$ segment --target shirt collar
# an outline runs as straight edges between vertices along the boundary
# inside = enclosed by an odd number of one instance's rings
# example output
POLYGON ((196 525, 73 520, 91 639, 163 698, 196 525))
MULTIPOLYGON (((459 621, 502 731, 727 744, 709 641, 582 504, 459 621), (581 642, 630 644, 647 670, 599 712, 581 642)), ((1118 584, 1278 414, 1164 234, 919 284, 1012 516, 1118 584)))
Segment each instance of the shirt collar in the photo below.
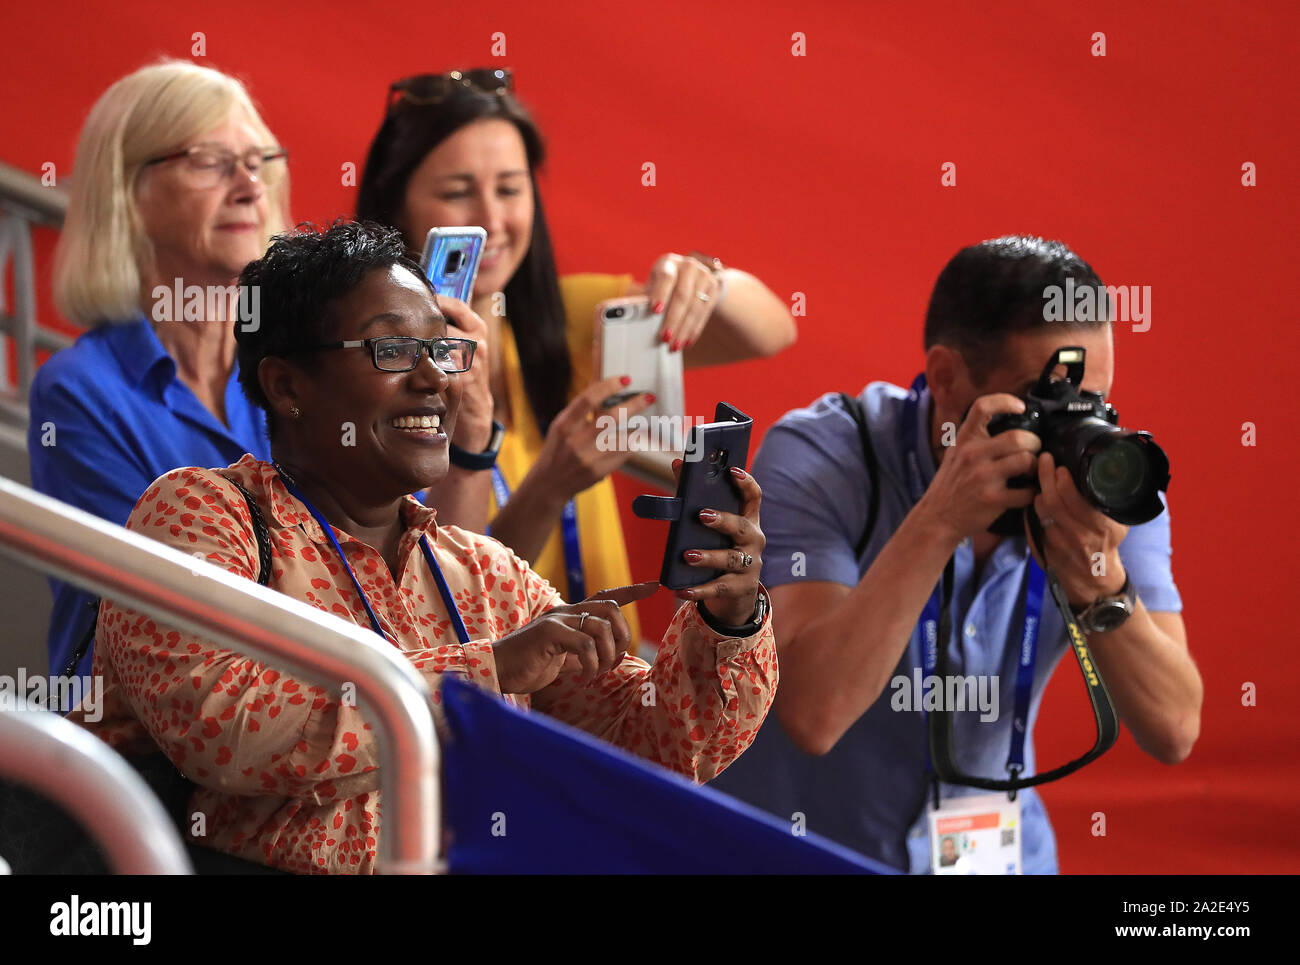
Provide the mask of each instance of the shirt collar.
MULTIPOLYGON (((329 548, 331 540, 305 505, 288 491, 273 465, 245 456, 252 463, 248 467, 253 473, 253 480, 269 505, 272 517, 284 528, 301 527, 311 541, 329 548)), ((415 531, 416 537, 436 534, 436 509, 425 506, 409 494, 401 501, 400 508, 407 531, 415 531)), ((343 537, 339 544, 356 538, 340 530, 343 537)))
POLYGON ((928 487, 937 470, 934 460, 931 444, 930 422, 932 417, 931 410, 931 397, 928 387, 921 389, 918 410, 917 425, 911 428, 915 435, 914 443, 917 447, 918 463, 923 483, 928 487))
POLYGON ((905 389, 903 395, 898 404, 895 443, 900 449, 898 456, 901 463, 904 485, 910 497, 916 497, 911 478, 913 474, 909 464, 907 451, 909 447, 915 455, 918 479, 922 492, 927 488, 935 475, 936 469, 930 443, 931 396, 927 386, 920 389, 914 416, 909 411, 909 390, 905 389))
POLYGON ((133 321, 113 324, 108 333, 108 341, 115 358, 125 374, 135 386, 140 386, 148 376, 161 366, 166 368, 166 379, 159 382, 160 387, 175 376, 175 362, 157 337, 153 327, 141 314, 133 321))

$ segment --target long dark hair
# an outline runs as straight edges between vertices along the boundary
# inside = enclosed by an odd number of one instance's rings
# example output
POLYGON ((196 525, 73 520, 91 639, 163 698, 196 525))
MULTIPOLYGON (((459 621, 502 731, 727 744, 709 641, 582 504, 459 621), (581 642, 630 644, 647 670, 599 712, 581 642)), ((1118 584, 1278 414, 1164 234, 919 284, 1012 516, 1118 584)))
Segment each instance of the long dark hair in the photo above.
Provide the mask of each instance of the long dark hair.
POLYGON ((533 223, 529 247, 521 264, 504 288, 506 304, 516 338, 527 398, 544 436, 554 417, 567 403, 572 371, 566 334, 566 320, 552 248, 535 175, 545 156, 540 131, 523 105, 510 92, 492 93, 457 85, 433 105, 400 101, 389 110, 371 144, 359 188, 356 217, 404 229, 408 246, 424 242, 408 235, 412 227, 400 223, 409 180, 429 152, 459 129, 478 120, 496 118, 513 123, 525 144, 534 203, 533 223))

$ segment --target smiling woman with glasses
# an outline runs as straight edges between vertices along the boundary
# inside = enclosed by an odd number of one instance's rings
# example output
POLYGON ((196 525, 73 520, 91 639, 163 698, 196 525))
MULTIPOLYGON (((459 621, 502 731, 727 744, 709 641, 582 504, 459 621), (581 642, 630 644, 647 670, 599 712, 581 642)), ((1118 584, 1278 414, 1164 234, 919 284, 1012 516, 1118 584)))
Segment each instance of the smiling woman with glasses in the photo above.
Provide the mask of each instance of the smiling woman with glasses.
MULTIPOLYGON (((746 748, 769 709, 778 677, 772 629, 757 571, 763 545, 758 484, 744 472, 733 478, 745 501, 743 516, 722 513, 710 526, 736 539, 736 550, 703 551, 702 567, 726 571, 678 608, 652 666, 641 660, 620 606, 653 594, 658 584, 615 587, 571 603, 501 542, 448 524, 407 494, 436 484, 449 470, 449 442, 462 412, 464 371, 474 364, 473 343, 444 336, 450 316, 469 308, 440 303, 397 232, 371 224, 344 223, 276 238, 267 254, 244 269, 240 283, 261 289, 262 325, 238 331, 241 383, 250 400, 268 411, 273 458, 246 457, 223 469, 181 468, 156 480, 126 526, 339 617, 375 632, 410 661, 436 694, 447 675, 466 680, 522 709, 540 711, 701 783, 721 772, 746 748), (256 506, 267 532, 260 539, 247 500, 256 506)), ((296 873, 372 873, 382 833, 378 746, 363 711, 337 692, 314 686, 181 629, 155 624, 111 601, 103 606, 94 671, 105 679, 102 721, 72 717, 118 748, 155 747, 196 784, 185 812, 208 815, 200 846, 296 873)))

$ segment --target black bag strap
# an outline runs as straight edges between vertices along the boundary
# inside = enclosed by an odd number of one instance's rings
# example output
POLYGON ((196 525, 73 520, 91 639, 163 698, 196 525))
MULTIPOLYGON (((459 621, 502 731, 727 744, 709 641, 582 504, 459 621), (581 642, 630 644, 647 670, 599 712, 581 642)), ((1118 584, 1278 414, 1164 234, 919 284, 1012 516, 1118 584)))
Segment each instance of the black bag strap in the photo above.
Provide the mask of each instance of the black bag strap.
POLYGON ((865 413, 858 400, 846 393, 840 393, 840 398, 844 407, 855 423, 858 429, 870 483, 869 509, 866 525, 855 547, 855 555, 860 558, 865 551, 875 528, 879 510, 880 498, 879 488, 880 476, 878 463, 865 413))
MULTIPOLYGON (((258 551, 258 573, 257 582, 263 586, 268 586, 271 573, 271 546, 269 532, 262 513, 253 495, 239 482, 221 475, 238 488, 247 504, 256 539, 258 551)), ((89 628, 71 655, 60 676, 69 677, 75 674, 76 668, 93 643, 101 600, 97 598, 88 602, 87 606, 94 611, 89 628)))

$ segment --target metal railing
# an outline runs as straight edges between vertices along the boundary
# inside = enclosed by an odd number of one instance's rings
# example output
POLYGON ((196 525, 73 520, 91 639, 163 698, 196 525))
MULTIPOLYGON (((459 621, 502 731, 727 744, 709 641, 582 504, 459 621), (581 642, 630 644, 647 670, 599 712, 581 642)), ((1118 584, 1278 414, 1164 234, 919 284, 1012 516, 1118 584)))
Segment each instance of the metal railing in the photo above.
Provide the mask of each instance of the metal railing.
POLYGON ((303 680, 335 691, 346 681, 355 684, 360 709, 375 728, 380 750, 379 778, 384 814, 377 855, 380 873, 436 873, 441 825, 437 787, 438 751, 427 682, 400 653, 370 632, 299 601, 0 477, 0 554, 27 562, 49 574, 161 618, 183 630, 200 635, 260 661, 273 663, 303 680))
POLYGON ((163 805, 142 778, 125 759, 87 731, 55 713, 37 709, 0 712, 0 776, 15 779, 53 800, 92 834, 115 874, 190 875, 193 871, 187 852, 163 805))
POLYGON ((25 406, 36 365, 36 352, 39 348, 55 351, 72 343, 71 338, 38 326, 36 314, 36 294, 31 232, 33 226, 58 228, 62 225, 67 205, 67 194, 62 188, 44 185, 38 177, 0 162, 0 334, 12 337, 17 373, 17 384, 10 385, 7 359, 0 358, 0 396, 9 396, 9 402, 25 406), (12 261, 14 303, 11 311, 4 303, 4 278, 6 267, 12 261))

